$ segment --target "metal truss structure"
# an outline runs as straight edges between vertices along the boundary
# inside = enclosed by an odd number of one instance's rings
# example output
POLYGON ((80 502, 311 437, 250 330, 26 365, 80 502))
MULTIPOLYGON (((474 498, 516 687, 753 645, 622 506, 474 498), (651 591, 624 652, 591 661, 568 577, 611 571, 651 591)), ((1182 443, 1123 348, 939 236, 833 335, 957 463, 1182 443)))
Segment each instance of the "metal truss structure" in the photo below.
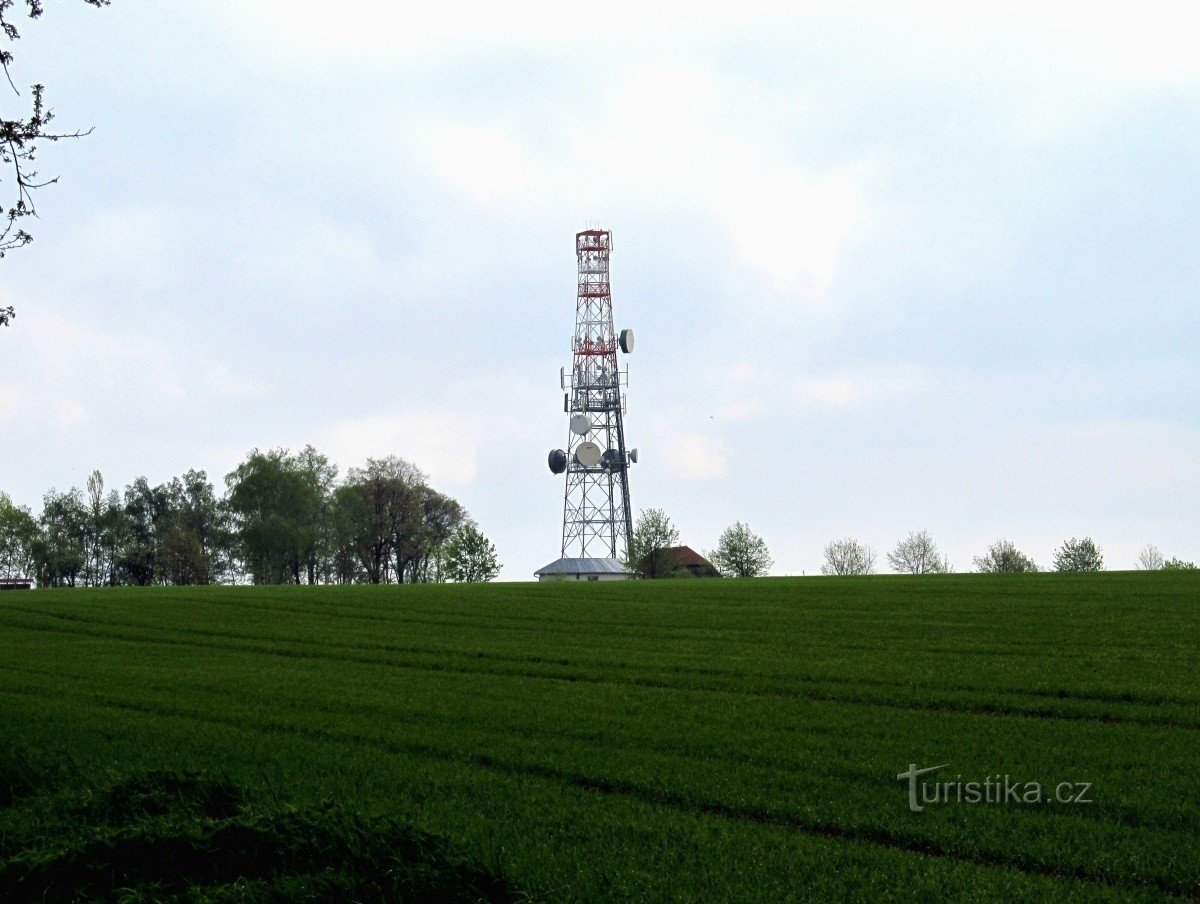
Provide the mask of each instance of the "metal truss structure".
POLYGON ((578 284, 572 366, 568 376, 565 368, 560 375, 565 410, 571 417, 566 460, 562 547, 562 557, 623 559, 632 533, 628 472, 631 461, 636 462, 636 450, 627 451, 624 432, 625 397, 621 387, 628 384, 627 372, 620 371, 617 358, 618 344, 624 352, 632 351, 632 331, 625 331, 619 336, 614 332, 609 269, 612 242, 611 231, 594 229, 577 233, 578 284))

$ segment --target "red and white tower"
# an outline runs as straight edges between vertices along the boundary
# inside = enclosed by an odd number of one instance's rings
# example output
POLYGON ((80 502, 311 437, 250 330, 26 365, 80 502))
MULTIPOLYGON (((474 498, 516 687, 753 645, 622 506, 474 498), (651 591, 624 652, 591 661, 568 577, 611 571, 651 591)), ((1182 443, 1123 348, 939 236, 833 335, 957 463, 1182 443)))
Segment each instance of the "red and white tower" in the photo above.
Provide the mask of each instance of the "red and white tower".
MULTIPOLYGON (((631 353, 634 341, 632 330, 614 331, 609 267, 612 244, 611 231, 594 229, 576 234, 578 274, 573 360, 569 375, 564 367, 560 379, 569 426, 567 450, 552 450, 548 464, 554 474, 566 473, 565 483, 561 562, 592 562, 592 567, 610 572, 623 561, 632 531, 628 473, 630 464, 637 462, 637 449, 627 450, 623 422, 627 402, 622 388, 629 381, 618 365, 618 352, 631 353)), ((587 564, 577 565, 587 572, 587 564)))

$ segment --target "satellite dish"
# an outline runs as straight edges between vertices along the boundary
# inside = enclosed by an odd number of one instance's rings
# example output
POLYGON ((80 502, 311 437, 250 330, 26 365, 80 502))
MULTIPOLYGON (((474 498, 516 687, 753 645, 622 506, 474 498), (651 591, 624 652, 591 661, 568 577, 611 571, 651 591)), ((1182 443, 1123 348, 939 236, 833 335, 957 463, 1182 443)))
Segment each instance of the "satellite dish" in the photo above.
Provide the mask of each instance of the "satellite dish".
POLYGON ((619 335, 619 344, 622 351, 627 354, 632 352, 634 347, 634 332, 630 329, 623 329, 619 335))
POLYGON ((614 449, 609 449, 603 452, 601 459, 603 467, 611 472, 618 472, 621 467, 621 462, 620 453, 614 449))
POLYGON ((560 449, 555 449, 550 452, 548 458, 548 466, 553 474, 561 474, 566 470, 567 464, 567 457, 565 452, 560 449))
POLYGON ((576 448, 575 455, 576 461, 581 465, 588 468, 595 467, 600 461, 602 456, 602 452, 599 446, 595 442, 585 441, 576 448))
POLYGON ((633 448, 629 454, 629 458, 632 463, 638 463, 638 448, 633 448))
POLYGON ((592 428, 590 420, 586 415, 580 414, 576 414, 570 418, 570 428, 572 432, 578 435, 586 435, 592 428))

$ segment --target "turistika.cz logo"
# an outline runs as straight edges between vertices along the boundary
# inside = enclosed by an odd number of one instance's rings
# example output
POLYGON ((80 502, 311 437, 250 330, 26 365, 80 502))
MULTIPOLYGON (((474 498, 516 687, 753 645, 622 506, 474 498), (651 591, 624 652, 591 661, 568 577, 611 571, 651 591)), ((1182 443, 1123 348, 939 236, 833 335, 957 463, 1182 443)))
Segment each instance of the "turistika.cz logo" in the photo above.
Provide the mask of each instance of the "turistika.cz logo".
POLYGON ((897 780, 907 780, 909 809, 914 812, 922 812, 929 805, 959 804, 1020 805, 1052 803, 1069 804, 1091 804, 1092 783, 1083 782, 1060 782, 1051 787, 1036 781, 1020 781, 1007 774, 990 775, 982 781, 964 781, 962 775, 956 775, 952 780, 926 781, 923 777, 947 768, 949 764, 921 768, 916 764, 910 763, 907 771, 896 775, 897 780))

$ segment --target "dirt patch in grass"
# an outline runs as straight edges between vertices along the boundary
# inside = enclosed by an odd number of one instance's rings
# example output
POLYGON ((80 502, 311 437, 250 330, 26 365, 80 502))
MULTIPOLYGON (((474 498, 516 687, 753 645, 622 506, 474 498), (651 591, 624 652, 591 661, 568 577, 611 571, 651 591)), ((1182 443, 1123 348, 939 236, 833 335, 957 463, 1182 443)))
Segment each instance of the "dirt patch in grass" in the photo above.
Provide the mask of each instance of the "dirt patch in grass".
POLYGON ((8 752, 0 756, 0 897, 7 902, 240 902, 467 902, 523 900, 524 896, 501 876, 465 859, 440 839, 385 818, 365 816, 331 801, 308 808, 266 807, 254 802, 233 782, 201 773, 151 772, 127 777, 98 788, 38 787, 38 771, 28 758, 8 752))

